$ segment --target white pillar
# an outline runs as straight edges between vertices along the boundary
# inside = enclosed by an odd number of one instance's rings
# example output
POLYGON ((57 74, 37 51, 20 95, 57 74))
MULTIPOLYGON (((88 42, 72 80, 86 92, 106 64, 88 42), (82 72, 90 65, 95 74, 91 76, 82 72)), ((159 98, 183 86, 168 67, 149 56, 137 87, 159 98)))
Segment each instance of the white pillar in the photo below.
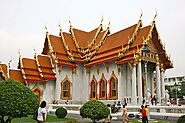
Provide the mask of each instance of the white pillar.
POLYGON ((98 81, 97 86, 97 94, 96 97, 97 95, 97 100, 99 100, 100 94, 100 83, 98 81))
POLYGON ((153 98, 154 95, 154 74, 152 70, 151 77, 151 94, 153 98))
POLYGON ((132 104, 135 105, 137 104, 137 100, 136 91, 136 64, 133 64, 132 75, 132 104))
POLYGON ((110 95, 109 97, 110 89, 110 85, 108 80, 107 82, 107 99, 109 99, 110 95))
POLYGON ((137 66, 137 73, 138 87, 138 94, 139 100, 139 104, 142 104, 143 97, 142 96, 142 73, 141 64, 141 60, 139 60, 139 62, 137 66))
POLYGON ((161 96, 164 100, 165 96, 165 90, 164 77, 164 69, 161 69, 161 96))
POLYGON ((160 74, 159 63, 157 63, 156 66, 156 92, 157 102, 161 103, 161 91, 160 78, 160 74))

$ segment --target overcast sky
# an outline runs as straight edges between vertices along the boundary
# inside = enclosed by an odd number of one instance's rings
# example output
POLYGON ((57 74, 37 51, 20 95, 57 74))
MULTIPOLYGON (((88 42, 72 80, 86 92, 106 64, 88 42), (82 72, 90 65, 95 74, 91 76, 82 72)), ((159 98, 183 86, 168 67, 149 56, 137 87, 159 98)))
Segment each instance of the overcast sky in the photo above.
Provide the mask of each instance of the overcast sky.
POLYGON ((60 23, 64 31, 69 31, 69 25, 68 21, 70 16, 73 27, 87 31, 89 31, 97 27, 100 23, 102 16, 104 17, 103 25, 106 27, 108 23, 110 17, 111 23, 111 31, 112 33, 120 30, 137 23, 142 9, 143 13, 143 17, 142 18, 144 26, 151 24, 157 8, 158 14, 156 21, 158 30, 161 38, 163 42, 165 42, 166 49, 168 54, 171 54, 171 58, 174 63, 174 68, 165 72, 167 76, 181 75, 185 75, 185 30, 185 0, 0 0, 0 60, 2 63, 6 63, 10 60, 12 55, 13 60, 11 64, 11 68, 16 68, 18 61, 18 50, 19 48, 23 57, 33 58, 34 53, 33 49, 35 48, 38 54, 40 54, 44 45, 45 33, 44 28, 46 24, 50 34, 59 35, 59 29, 58 24, 60 23))

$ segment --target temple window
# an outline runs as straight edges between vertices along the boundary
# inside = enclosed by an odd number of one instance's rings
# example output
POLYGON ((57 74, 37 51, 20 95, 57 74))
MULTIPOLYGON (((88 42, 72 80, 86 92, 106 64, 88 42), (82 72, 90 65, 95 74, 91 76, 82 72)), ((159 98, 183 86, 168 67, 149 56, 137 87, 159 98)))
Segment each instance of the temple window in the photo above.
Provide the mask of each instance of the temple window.
POLYGON ((109 99, 114 99, 115 101, 118 97, 118 83, 117 78, 116 80, 113 76, 110 80, 110 94, 109 99))
POLYGON ((97 85, 96 81, 93 80, 91 83, 91 90, 90 99, 96 99, 97 95, 96 97, 97 93, 97 85))
POLYGON ((71 96, 70 91, 70 81, 68 79, 64 79, 66 80, 62 81, 61 86, 61 99, 64 100, 70 100, 71 98, 70 94, 71 96))
POLYGON ((107 93, 106 94, 107 90, 107 86, 105 85, 107 85, 105 80, 102 79, 99 84, 100 84, 100 95, 99 99, 103 99, 101 100, 106 99, 107 95, 106 97, 107 93))

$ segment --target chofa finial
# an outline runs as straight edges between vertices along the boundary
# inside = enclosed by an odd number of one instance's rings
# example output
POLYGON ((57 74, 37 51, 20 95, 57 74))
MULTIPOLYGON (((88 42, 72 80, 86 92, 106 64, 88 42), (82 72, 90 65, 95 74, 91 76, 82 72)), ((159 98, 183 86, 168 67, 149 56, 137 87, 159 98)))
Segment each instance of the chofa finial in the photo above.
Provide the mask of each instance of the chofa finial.
POLYGON ((141 8, 141 12, 139 20, 141 20, 142 16, 143 16, 143 12, 141 8))
POLYGON ((157 8, 156 11, 155 15, 153 19, 153 22, 155 22, 155 20, 158 14, 157 12, 157 8))

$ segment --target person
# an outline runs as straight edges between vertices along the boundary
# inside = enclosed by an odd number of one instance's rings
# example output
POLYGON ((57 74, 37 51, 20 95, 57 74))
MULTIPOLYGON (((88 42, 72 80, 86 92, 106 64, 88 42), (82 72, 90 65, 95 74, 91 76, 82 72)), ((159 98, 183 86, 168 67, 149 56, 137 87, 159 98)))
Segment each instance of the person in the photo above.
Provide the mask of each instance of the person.
POLYGON ((142 123, 147 123, 147 118, 146 120, 147 116, 146 112, 147 114, 146 110, 143 105, 141 106, 142 110, 142 123))
POLYGON ((53 104, 57 104, 59 103, 55 100, 54 99, 53 104))
POLYGON ((123 105, 123 115, 122 113, 123 119, 123 123, 127 123, 128 122, 127 115, 127 110, 125 105, 123 105))
POLYGON ((69 103, 68 99, 66 102, 65 100, 65 104, 68 105, 68 101, 69 103))
POLYGON ((145 105, 146 115, 146 122, 148 123, 148 114, 149 114, 148 110, 147 105, 145 105))
POLYGON ((116 113, 117 111, 117 107, 116 109, 117 103, 115 100, 113 105, 112 106, 112 110, 111 108, 112 113, 116 113))
POLYGON ((121 104, 119 100, 116 106, 116 111, 117 109, 116 113, 117 112, 121 109, 122 105, 121 104))
POLYGON ((125 98, 124 101, 124 105, 127 106, 127 103, 125 98))
POLYGON ((107 108, 108 107, 110 112, 108 116, 105 120, 104 122, 109 123, 110 123, 112 118, 111 113, 111 109, 110 104, 107 104, 107 108))
POLYGON ((39 108, 38 109, 37 123, 44 123, 46 120, 47 112, 45 106, 46 108, 46 101, 42 101, 39 108))
POLYGON ((168 106, 172 105, 171 104, 169 99, 166 104, 168 106))
MULTIPOLYGON (((157 102, 156 106, 160 106, 160 104, 161 103, 157 102)), ((157 112, 160 112, 160 109, 157 109, 157 112)))

